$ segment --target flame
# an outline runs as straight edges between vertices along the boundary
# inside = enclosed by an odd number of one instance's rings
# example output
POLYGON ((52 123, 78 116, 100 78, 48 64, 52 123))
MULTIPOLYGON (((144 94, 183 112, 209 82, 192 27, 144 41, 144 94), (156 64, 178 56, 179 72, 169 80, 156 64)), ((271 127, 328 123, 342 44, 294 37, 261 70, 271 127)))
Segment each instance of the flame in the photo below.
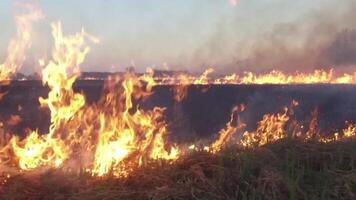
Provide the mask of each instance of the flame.
MULTIPOLYGON (((82 29, 82 32, 72 36, 65 37, 63 36, 60 23, 57 23, 52 25, 52 33, 55 43, 53 51, 53 60, 42 70, 42 78, 43 84, 48 85, 50 89, 47 99, 41 98, 40 99, 41 106, 50 108, 51 114, 51 121, 50 134, 54 133, 55 129, 59 127, 63 121, 65 122, 69 120, 79 109, 85 105, 85 99, 82 94, 76 93, 71 89, 74 82, 80 74, 79 66, 81 65, 90 49, 85 44, 87 34, 82 29)), ((99 42, 96 38, 93 42, 99 42)))
MULTIPOLYGON (((346 83, 355 83, 354 75, 348 74, 338 76, 332 71, 317 70, 309 74, 297 73, 290 75, 278 71, 257 75, 247 71, 244 75, 233 74, 214 79, 209 77, 214 70, 210 68, 197 77, 185 74, 179 74, 171 77, 155 78, 153 69, 149 69, 141 77, 128 72, 124 77, 111 77, 106 81, 101 99, 97 103, 87 104, 84 95, 73 90, 73 85, 80 75, 80 68, 90 50, 87 42, 99 43, 98 39, 83 30, 79 33, 67 36, 63 35, 60 23, 53 23, 52 28, 52 34, 54 38, 54 45, 51 59, 46 66, 44 59, 38 62, 43 67, 42 74, 42 83, 49 87, 48 97, 39 98, 40 105, 50 111, 51 123, 49 130, 46 134, 42 134, 37 131, 29 131, 27 137, 22 139, 4 132, 0 122, 0 143, 3 147, 0 151, 0 164, 10 166, 16 166, 22 171, 27 171, 43 168, 59 168, 70 162, 74 162, 78 168, 84 169, 92 175, 100 177, 110 175, 121 177, 125 177, 136 168, 146 164, 153 160, 163 160, 169 163, 177 160, 182 154, 181 148, 173 144, 168 143, 166 139, 169 133, 167 123, 164 118, 165 108, 157 107, 148 110, 140 107, 139 103, 152 94, 152 88, 157 85, 169 84, 174 85, 174 97, 177 102, 182 101, 187 95, 188 85, 231 84, 289 84, 346 83)), ((293 108, 300 103, 293 101, 290 109, 286 107, 279 113, 264 115, 262 120, 258 123, 255 131, 246 131, 238 137, 233 136, 246 126, 238 118, 238 113, 244 111, 244 105, 233 108, 230 120, 226 123, 226 127, 220 130, 218 138, 209 146, 205 146, 203 150, 213 153, 219 152, 230 142, 234 139, 239 139, 238 145, 247 148, 255 148, 288 137, 287 126, 293 113, 293 108)), ((9 53, 9 57, 1 67, 1 76, 7 79, 23 62, 23 54, 25 47, 29 46, 29 33, 32 27, 23 21, 36 21, 39 13, 28 18, 19 20, 21 26, 19 36, 21 42, 17 44, 10 44, 15 50, 9 53), (9 71, 3 71, 10 65, 9 71)), ((319 142, 330 142, 342 139, 352 138, 356 137, 356 125, 350 124, 340 133, 336 133, 329 137, 323 137, 318 133, 317 122, 317 109, 312 114, 312 118, 308 130, 304 135, 300 133, 291 135, 304 141, 315 139, 319 142)), ((21 119, 12 115, 7 124, 17 125, 21 119)), ((198 150, 197 145, 193 144, 187 149, 198 150)))
POLYGON ((188 88, 190 84, 189 77, 183 74, 179 74, 181 75, 178 75, 177 79, 179 83, 179 84, 176 85, 173 90, 174 90, 174 97, 175 101, 180 102, 187 96, 188 92, 188 88))
POLYGON ((25 9, 27 12, 23 14, 15 16, 15 20, 17 29, 16 37, 13 38, 10 42, 7 51, 7 57, 4 63, 0 65, 0 80, 9 80, 12 74, 16 72, 22 65, 25 59, 25 50, 31 46, 32 32, 33 23, 34 23, 43 17, 41 10, 29 4, 18 4, 25 9))
POLYGON ((178 158, 179 152, 178 148, 173 146, 168 149, 164 138, 168 134, 163 116, 164 108, 157 107, 152 110, 145 111, 133 105, 133 100, 147 97, 151 92, 154 81, 150 70, 144 75, 140 77, 128 73, 122 81, 119 77, 111 78, 105 86, 105 93, 102 99, 96 104, 86 106, 84 95, 74 92, 72 88, 73 84, 80 74, 80 67, 90 49, 84 44, 88 40, 98 42, 96 38, 84 32, 69 36, 63 36, 60 23, 52 24, 52 33, 55 42, 52 59, 42 71, 43 83, 50 88, 48 98, 39 98, 41 106, 49 109, 51 114, 51 125, 48 134, 40 135, 36 132, 30 133, 22 142, 16 137, 12 138, 10 144, 18 163, 19 168, 23 170, 30 170, 43 166, 60 167, 66 160, 84 156, 85 152, 93 154, 92 162, 84 167, 90 167, 93 175, 103 176, 111 172, 116 176, 125 176, 132 169, 151 159, 174 160, 178 158))
POLYGON ((247 147, 256 147, 264 145, 268 143, 271 143, 284 138, 286 137, 285 127, 290 118, 288 112, 289 108, 285 107, 283 112, 275 114, 268 114, 264 115, 262 121, 258 122, 256 131, 252 132, 245 132, 241 141, 242 146, 247 147))
POLYGON ((215 71, 214 70, 213 68, 209 68, 205 70, 202 75, 193 81, 193 84, 196 85, 205 85, 209 84, 209 80, 208 76, 215 71))
POLYGON ((343 137, 346 138, 354 138, 356 135, 356 125, 354 124, 349 124, 348 127, 343 130, 343 137))
POLYGON ((20 168, 24 170, 28 170, 35 169, 41 166, 47 165, 55 167, 59 167, 67 157, 67 148, 61 140, 53 138, 48 135, 40 136, 37 132, 33 132, 22 141, 19 141, 18 137, 13 137, 10 142, 12 146, 14 153, 18 159, 18 163, 20 168))
POLYGON ((220 130, 219 133, 219 138, 208 148, 214 153, 219 152, 231 139, 234 134, 240 129, 246 126, 245 125, 240 121, 238 117, 237 118, 237 124, 235 127, 233 124, 235 118, 239 111, 243 111, 244 110, 244 106, 242 104, 241 107, 234 107, 232 111, 230 121, 227 123, 225 128, 220 130))
MULTIPOLYGON (((256 131, 250 132, 245 132, 240 142, 243 147, 251 148, 255 148, 266 144, 275 142, 284 138, 291 136, 296 139, 300 139, 306 141, 314 140, 318 142, 324 143, 328 143, 332 142, 351 138, 355 138, 356 134, 356 124, 348 124, 347 128, 343 129, 341 134, 337 132, 330 136, 326 135, 325 136, 321 135, 318 129, 318 108, 314 109, 312 113, 312 117, 310 121, 309 128, 304 134, 295 129, 287 131, 287 124, 290 119, 290 115, 293 114, 293 107, 289 110, 286 106, 283 112, 275 114, 266 114, 260 122, 258 122, 256 131)), ((300 104, 294 101, 293 101, 291 106, 296 106, 300 104)))
POLYGON ((141 165, 145 160, 154 159, 174 160, 178 158, 179 150, 173 146, 167 151, 164 137, 167 133, 166 124, 163 119, 164 108, 157 107, 150 111, 145 111, 133 106, 132 98, 138 99, 144 97, 151 92, 149 86, 144 87, 141 83, 140 78, 128 73, 122 81, 121 87, 117 88, 120 79, 116 77, 116 81, 108 85, 108 91, 104 103, 105 106, 99 106, 95 113, 99 113, 100 123, 99 137, 95 157, 93 172, 94 175, 102 176, 112 171, 114 175, 120 176, 124 176, 135 166, 141 165), (117 112, 117 108, 120 108, 121 112, 117 112))
MULTIPOLYGON (((25 50, 29 48, 31 45, 32 36, 33 32, 33 24, 43 18, 42 11, 36 7, 29 4, 16 4, 25 11, 24 12, 15 16, 16 30, 16 37, 12 38, 8 46, 7 51, 7 56, 4 63, 0 64, 0 85, 4 85, 8 84, 11 77, 23 64, 25 60, 25 50)), ((0 147, 4 147, 0 151, 0 163, 8 162, 9 158, 8 153, 10 144, 8 143, 10 140, 10 135, 4 132, 3 128, 3 124, 4 123, 0 122, 0 147)), ((14 125, 18 124, 22 120, 17 116, 11 116, 8 122, 7 121, 8 125, 14 125)), ((3 98, 6 93, 0 93, 0 100, 3 98)))
POLYGON ((215 78, 208 77, 214 72, 214 68, 208 68, 199 76, 195 76, 184 73, 180 73, 174 74, 170 76, 165 75, 161 77, 154 77, 154 85, 173 85, 174 99, 178 102, 182 101, 187 95, 188 87, 191 85, 224 85, 229 84, 236 85, 255 84, 259 85, 266 84, 276 84, 274 85, 283 84, 352 84, 356 84, 356 73, 350 74, 345 73, 340 75, 335 73, 334 69, 326 70, 315 70, 311 73, 304 73, 296 72, 293 74, 287 74, 281 71, 273 70, 270 72, 262 74, 257 74, 250 72, 245 72, 242 74, 238 74, 234 73, 226 76, 215 78))
POLYGON ((43 83, 48 85, 50 89, 47 99, 41 98, 39 99, 42 106, 48 107, 51 112, 51 126, 48 134, 41 136, 36 132, 29 134, 25 139, 21 141, 16 137, 11 139, 11 144, 15 155, 19 161, 19 167, 24 170, 34 169, 44 165, 49 165, 59 167, 69 155, 69 151, 62 139, 61 128, 62 124, 67 122, 85 103, 84 96, 73 92, 72 87, 75 80, 79 75, 79 65, 83 62, 86 55, 90 49, 84 45, 86 33, 83 31, 79 34, 66 37, 63 36, 60 23, 52 24, 52 33, 54 38, 55 44, 53 51, 53 60, 42 70, 43 83), (69 70, 73 75, 67 75, 69 70))
MULTIPOLYGON (((12 75, 22 66, 25 60, 25 50, 29 48, 31 44, 33 24, 39 20, 43 17, 41 10, 29 4, 18 4, 20 8, 24 8, 26 12, 15 16, 16 28, 16 37, 12 38, 8 46, 7 51, 7 56, 4 63, 0 64, 0 85, 4 84, 8 84, 7 80, 10 80, 12 75)), ((0 93, 0 99, 6 94, 0 93)))
POLYGON ((226 76, 222 78, 218 78, 214 80, 214 84, 217 85, 221 85, 228 84, 236 82, 237 79, 238 81, 238 77, 239 78, 237 74, 233 73, 235 74, 227 75, 226 76))
POLYGON ((316 108, 312 111, 311 115, 312 117, 309 124, 309 128, 305 136, 305 140, 309 140, 320 137, 318 130, 317 131, 318 125, 318 115, 319 113, 318 108, 316 108))
POLYGON ((157 84, 162 85, 204 85, 213 84, 217 85, 230 84, 238 84, 236 85, 245 84, 356 84, 356 74, 347 74, 337 75, 333 69, 327 70, 316 70, 311 73, 303 73, 297 72, 293 74, 287 74, 281 71, 273 70, 270 72, 262 74, 257 74, 250 72, 245 72, 241 75, 235 73, 219 78, 213 79, 208 77, 214 70, 210 68, 206 70, 202 75, 198 77, 187 75, 186 74, 184 80, 179 73, 179 75, 174 75, 170 77, 166 77, 156 78, 157 84))

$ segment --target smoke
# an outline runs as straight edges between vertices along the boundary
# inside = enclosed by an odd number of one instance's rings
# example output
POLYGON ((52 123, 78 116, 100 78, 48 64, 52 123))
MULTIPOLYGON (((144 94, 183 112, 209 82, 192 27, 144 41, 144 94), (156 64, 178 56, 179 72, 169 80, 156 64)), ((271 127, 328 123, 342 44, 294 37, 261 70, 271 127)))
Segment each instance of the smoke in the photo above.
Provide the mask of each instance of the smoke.
POLYGON ((356 29, 345 29, 345 30, 339 33, 336 37, 330 44, 322 53, 324 60, 327 64, 338 65, 355 65, 356 61, 356 29))
POLYGON ((335 6, 330 4, 326 5, 322 5, 317 9, 305 14, 300 17, 289 22, 281 23, 275 23, 272 27, 258 29, 259 31, 252 33, 241 41, 237 39, 229 41, 233 47, 232 50, 221 45, 226 43, 224 40, 229 37, 229 27, 237 25, 232 23, 225 23, 223 18, 222 21, 216 28, 218 31, 208 39, 204 45, 195 52, 192 62, 199 66, 205 65, 207 61, 213 57, 222 57, 225 59, 215 60, 211 62, 220 72, 225 73, 247 71, 251 71, 262 72, 274 69, 282 70, 288 72, 301 71, 303 72, 321 68, 326 69, 334 68, 343 71, 351 70, 356 64, 356 20, 356 3, 351 0, 346 0, 339 3, 335 6), (233 51, 233 54, 227 54, 223 51, 233 51))
MULTIPOLYGON (((262 72, 278 69, 288 72, 300 71, 304 72, 311 71, 316 68, 336 68, 342 71, 351 70, 356 64, 355 50, 356 46, 356 11, 356 4, 354 0, 334 1, 336 0, 294 1, 273 0, 263 1, 254 0, 249 1, 229 0, 223 1, 209 0, 183 4, 178 1, 166 1, 160 0, 154 4, 137 1, 127 1, 123 3, 110 2, 97 4, 91 3, 84 10, 80 3, 70 9, 63 10, 67 6, 61 6, 59 2, 51 2, 51 8, 46 7, 45 12, 52 14, 50 18, 63 21, 64 26, 72 31, 82 26, 103 38, 103 44, 95 48, 84 65, 83 70, 98 71, 111 71, 113 66, 123 70, 131 65, 131 61, 135 60, 137 71, 144 71, 147 66, 152 66, 161 69, 187 70, 199 73, 209 67, 214 67, 218 73, 226 73, 247 71, 262 72), (92 20, 94 12, 99 16, 92 20), (142 19, 142 14, 148 16, 142 19)), ((34 28, 36 32, 32 41, 31 52, 26 52, 28 55, 21 72, 30 73, 34 70, 40 70, 36 58, 47 58, 52 46, 48 24, 42 25, 34 28)))

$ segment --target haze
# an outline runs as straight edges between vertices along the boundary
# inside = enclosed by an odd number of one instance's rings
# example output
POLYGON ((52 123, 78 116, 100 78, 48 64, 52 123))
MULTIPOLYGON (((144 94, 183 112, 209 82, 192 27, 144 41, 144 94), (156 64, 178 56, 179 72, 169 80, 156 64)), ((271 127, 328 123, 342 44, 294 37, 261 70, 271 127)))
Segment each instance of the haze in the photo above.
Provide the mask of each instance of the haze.
MULTIPOLYGON (((32 47, 27 54, 27 60, 21 71, 27 73, 31 73, 39 69, 36 60, 40 58, 49 58, 52 42, 49 24, 54 21, 61 21, 66 34, 78 32, 83 26, 86 31, 100 38, 101 44, 91 46, 92 50, 82 68, 83 71, 121 71, 130 66, 134 66, 139 71, 143 71, 147 66, 159 69, 199 71, 211 66, 221 73, 236 72, 245 70, 254 71, 261 71, 273 69, 280 69, 285 71, 308 70, 315 68, 325 68, 334 67, 348 70, 353 68, 356 61, 356 41, 354 13, 356 6, 353 0, 248 0, 235 1, 229 0, 196 0, 192 1, 170 0, 101 0, 77 0, 73 1, 53 0, 32 1, 41 8, 47 18, 35 27, 36 32, 32 47), (349 38, 349 42, 340 46, 336 41, 341 37, 349 38)), ((0 25, 1 29, 0 46, 0 60, 4 59, 8 42, 15 31, 13 16, 17 8, 12 0, 1 0, 0 5, 0 25)))

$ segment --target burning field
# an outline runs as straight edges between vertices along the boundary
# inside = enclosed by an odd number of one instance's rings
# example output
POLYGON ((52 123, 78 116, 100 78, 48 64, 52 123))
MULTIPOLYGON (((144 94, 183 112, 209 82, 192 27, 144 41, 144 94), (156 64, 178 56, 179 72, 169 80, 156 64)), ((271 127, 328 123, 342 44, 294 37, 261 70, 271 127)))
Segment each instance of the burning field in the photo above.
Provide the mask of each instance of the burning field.
POLYGON ((26 4, 22 5, 27 12, 16 17, 17 35, 10 41, 5 62, 0 67, 0 199, 288 199, 356 199, 356 159, 355 148, 356 126, 353 122, 356 118, 356 74, 321 69, 308 73, 286 73, 276 70, 260 74, 249 72, 218 76, 211 75, 214 70, 209 68, 199 76, 183 72, 171 74, 157 74, 151 67, 141 74, 130 71, 110 76, 104 80, 93 77, 83 78, 80 68, 90 50, 101 40, 83 30, 73 35, 63 34, 60 22, 52 23, 53 48, 50 58, 37 60, 41 70, 41 80, 12 80, 13 76, 25 62, 25 50, 31 46, 33 24, 42 18, 43 14, 34 7, 26 4))

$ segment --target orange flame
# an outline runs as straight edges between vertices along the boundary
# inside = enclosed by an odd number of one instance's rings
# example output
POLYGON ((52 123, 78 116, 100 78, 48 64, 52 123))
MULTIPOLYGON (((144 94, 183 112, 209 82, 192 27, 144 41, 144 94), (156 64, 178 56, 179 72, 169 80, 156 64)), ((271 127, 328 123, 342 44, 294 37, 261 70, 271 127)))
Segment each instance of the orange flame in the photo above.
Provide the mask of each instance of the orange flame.
POLYGON ((241 75, 235 73, 219 78, 213 79, 208 76, 214 71, 212 68, 208 68, 200 77, 196 77, 187 75, 185 79, 182 79, 180 75, 169 77, 156 78, 157 84, 164 85, 202 85, 213 84, 217 85, 228 84, 356 84, 356 74, 347 74, 337 75, 333 69, 329 70, 316 70, 311 73, 303 73, 297 72, 293 74, 287 74, 281 71, 273 70, 270 72, 263 74, 257 74, 250 72, 245 72, 241 75))
POLYGON ((260 122, 258 122, 258 126, 255 132, 245 132, 241 141, 242 146, 247 147, 256 147, 264 145, 268 143, 274 142, 281 139, 286 137, 285 126, 289 119, 288 110, 288 108, 284 108, 284 111, 280 113, 274 114, 266 114, 260 122))
POLYGON ((214 78, 208 77, 215 71, 211 68, 207 68, 200 76, 195 76, 187 74, 180 73, 171 76, 155 77, 154 85, 173 85, 174 99, 178 102, 182 101, 187 95, 187 90, 190 85, 221 85, 230 84, 234 85, 255 84, 259 85, 264 84, 356 84, 356 74, 348 74, 346 73, 339 75, 332 69, 328 70, 315 70, 311 73, 303 73, 297 72, 293 74, 287 74, 281 71, 273 70, 270 72, 263 74, 257 74, 250 72, 245 72, 241 75, 235 73, 218 78, 214 78))
MULTIPOLYGON (((310 74, 297 73, 293 75, 287 75, 279 71, 273 71, 266 74, 258 75, 248 72, 241 76, 234 74, 216 79, 208 78, 214 70, 210 68, 198 77, 182 74, 176 76, 159 79, 153 77, 153 70, 148 69, 147 73, 139 77, 128 72, 124 78, 112 77, 106 82, 102 98, 97 102, 90 105, 86 104, 84 94, 73 92, 73 85, 80 75, 80 66, 91 49, 86 44, 87 40, 96 43, 100 41, 84 31, 70 36, 63 36, 60 22, 52 25, 52 33, 55 42, 51 61, 46 66, 42 60, 38 62, 44 66, 42 73, 43 83, 49 87, 48 97, 39 99, 41 106, 49 109, 51 116, 51 124, 47 134, 41 134, 36 131, 31 131, 25 139, 14 136, 10 139, 9 135, 3 132, 2 125, 0 122, 0 143, 3 147, 0 151, 0 164, 10 166, 16 165, 22 171, 32 170, 44 167, 55 168, 63 167, 67 163, 71 161, 76 162, 79 168, 84 168, 94 176, 104 176, 109 174, 120 177, 125 177, 134 169, 153 160, 165 160, 169 162, 177 160, 181 154, 181 149, 175 145, 167 143, 168 128, 164 116, 165 108, 156 107, 150 110, 145 110, 135 104, 151 95, 153 86, 161 84, 175 84, 175 101, 181 101, 186 97, 188 85, 229 84, 291 84, 340 83, 355 83, 354 75, 346 74, 336 77, 333 71, 317 70, 310 74)), ((283 112, 274 114, 266 114, 258 124, 256 131, 246 132, 239 139, 239 145, 243 147, 254 148, 288 137, 286 128, 289 123, 294 108, 299 103, 293 100, 291 108, 284 108, 283 112)), ((234 135, 245 126, 239 119, 237 114, 246 108, 242 105, 232 110, 231 119, 219 133, 219 138, 209 146, 204 147, 204 150, 214 153, 221 151, 228 143, 235 139, 234 135)), ((330 137, 321 137, 317 130, 317 109, 312 115, 312 119, 308 130, 302 138, 299 134, 293 135, 306 141, 315 138, 320 142, 330 142, 341 139, 352 138, 356 136, 356 125, 351 124, 340 133, 336 133, 330 137)), ((0 68, 5 70, 5 66, 10 66, 10 72, 1 70, 1 76, 7 77, 22 64, 23 49, 28 46, 28 30, 32 29, 26 25, 23 29, 23 44, 14 44, 15 50, 0 68)), ((16 126, 20 119, 15 116, 8 121, 16 126)), ((192 144, 188 149, 197 150, 196 145, 192 144)), ((32 17, 30 21, 38 18, 32 17)))
MULTIPOLYGON (((16 28, 17 28, 16 32, 16 36, 10 42, 7 49, 7 56, 4 63, 0 64, 0 84, 7 84, 11 77, 23 64, 25 60, 25 50, 31 46, 32 30, 33 24, 43 17, 41 10, 31 5, 27 4, 19 4, 21 8, 24 8, 27 12, 22 14, 15 16, 16 28)), ((4 93, 0 93, 0 100, 4 95, 4 93)))
MULTIPOLYGON (((95 155, 93 174, 103 176, 111 171, 118 176, 124 176, 134 166, 138 166, 149 159, 158 159, 173 160, 178 158, 178 148, 172 147, 168 152, 164 141, 164 137, 167 133, 166 125, 162 116, 164 108, 155 108, 150 111, 144 111, 133 106, 132 102, 132 98, 142 98, 150 92, 149 87, 144 87, 141 85, 140 78, 134 76, 129 73, 122 82, 121 87, 117 88, 116 83, 108 84, 108 92, 104 102, 106 107, 100 107, 93 113, 97 113, 100 119, 100 126, 99 137, 95 155), (120 107, 121 112, 116 111, 120 107)), ((115 80, 118 82, 118 78, 115 80)))
POLYGON ((52 33, 55 40, 55 46, 53 52, 53 60, 43 69, 43 83, 50 87, 50 91, 47 99, 40 98, 40 102, 42 106, 47 106, 51 112, 51 124, 49 134, 41 136, 36 132, 32 132, 28 137, 21 141, 14 137, 11 143, 15 155, 19 161, 19 167, 24 170, 33 169, 45 165, 49 165, 58 167, 69 155, 68 149, 65 145, 58 130, 62 124, 69 120, 85 103, 84 96, 80 94, 77 94, 72 91, 72 85, 79 74, 79 66, 84 60, 85 55, 89 52, 89 48, 84 46, 85 32, 72 36, 64 37, 62 33, 60 23, 52 25, 53 31, 52 33), (74 74, 69 78, 67 72, 69 69, 74 74))
POLYGON ((240 129, 246 126, 242 123, 236 115, 237 115, 240 110, 242 111, 244 110, 244 106, 242 104, 241 107, 235 107, 233 108, 230 121, 226 124, 226 128, 220 130, 219 134, 219 138, 213 143, 209 149, 214 153, 219 152, 231 139, 236 132, 240 129), (236 117, 237 119, 237 125, 235 126, 234 127, 233 122, 236 117))
POLYGON ((55 167, 59 167, 67 157, 67 148, 61 140, 53 138, 48 135, 40 136, 37 132, 33 132, 22 141, 19 141, 18 137, 13 137, 10 143, 11 143, 14 153, 18 159, 18 163, 20 168, 24 170, 28 170, 35 169, 41 166, 47 165, 55 167))
POLYGON ((180 102, 187 96, 188 92, 188 88, 190 84, 189 77, 183 74, 179 74, 181 75, 178 75, 177 79, 179 83, 179 84, 175 86, 173 90, 174 90, 174 99, 178 102, 180 102))
POLYGON ((27 10, 27 13, 15 16, 15 20, 17 29, 16 37, 11 40, 8 47, 7 52, 7 57, 4 63, 0 65, 0 80, 8 80, 13 73, 16 72, 19 67, 21 67, 25 59, 25 50, 31 46, 32 31, 33 23, 37 21, 43 17, 42 12, 38 9, 31 5, 27 4, 19 4, 27 10))
POLYGON ((116 176, 124 176, 135 167, 151 159, 176 160, 180 151, 172 145, 169 150, 164 139, 167 134, 166 124, 163 118, 164 108, 155 108, 147 112, 133 105, 133 99, 140 99, 150 95, 154 81, 150 72, 140 77, 128 73, 123 81, 118 77, 110 79, 106 84, 104 97, 96 104, 85 106, 85 99, 82 94, 74 92, 72 88, 74 82, 78 77, 80 73, 79 67, 89 50, 85 43, 88 39, 94 42, 99 42, 96 38, 84 32, 70 36, 63 36, 60 23, 52 25, 55 42, 53 53, 53 60, 42 70, 43 83, 49 86, 50 90, 47 99, 39 98, 41 106, 49 108, 51 115, 51 126, 48 134, 40 136, 36 131, 31 133, 21 142, 16 136, 11 139, 10 145, 3 149, 2 153, 6 154, 12 149, 20 169, 27 170, 35 169, 42 166, 59 167, 67 160, 76 158, 83 159, 85 152, 93 155, 89 163, 83 163, 95 176, 103 176, 111 172, 116 176))

